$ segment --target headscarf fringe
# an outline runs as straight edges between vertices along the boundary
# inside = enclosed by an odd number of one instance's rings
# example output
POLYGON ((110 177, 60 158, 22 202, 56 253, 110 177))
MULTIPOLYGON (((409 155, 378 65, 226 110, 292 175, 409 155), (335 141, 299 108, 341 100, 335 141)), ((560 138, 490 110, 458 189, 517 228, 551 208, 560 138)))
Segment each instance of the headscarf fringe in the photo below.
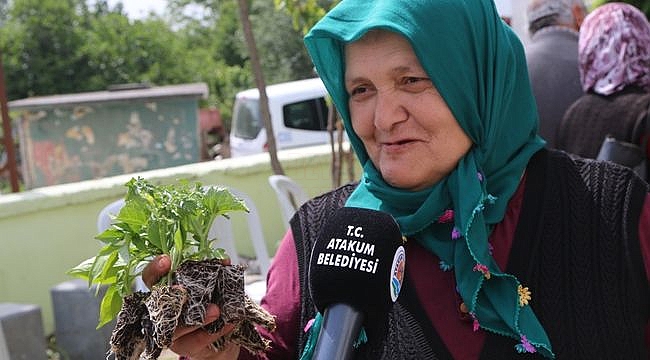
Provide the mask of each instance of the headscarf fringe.
POLYGON ((315 347, 317 340, 319 336, 323 318, 321 313, 317 313, 312 324, 308 330, 309 332, 308 338, 302 353, 300 360, 311 360, 315 347))
MULTIPOLYGON (((322 326, 323 321, 323 317, 321 313, 317 313, 315 317, 313 322, 308 330, 309 331, 309 335, 303 351, 301 355, 300 360, 311 360, 319 337, 322 326)), ((355 349, 368 342, 367 334, 363 326, 360 331, 359 335, 354 343, 352 344, 355 349)))

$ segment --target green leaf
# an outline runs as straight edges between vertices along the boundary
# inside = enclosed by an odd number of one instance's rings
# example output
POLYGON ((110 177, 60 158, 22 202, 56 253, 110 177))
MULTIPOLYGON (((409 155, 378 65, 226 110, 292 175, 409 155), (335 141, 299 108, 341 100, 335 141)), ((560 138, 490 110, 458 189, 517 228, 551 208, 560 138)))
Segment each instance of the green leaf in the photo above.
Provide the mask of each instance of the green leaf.
POLYGON ((164 252, 163 239, 166 232, 166 228, 165 223, 159 220, 153 220, 147 225, 148 242, 156 248, 164 252))
POLYGON ((174 239, 174 243, 173 245, 174 249, 177 249, 181 251, 183 250, 185 246, 184 245, 185 242, 181 234, 183 233, 179 230, 177 230, 174 235, 175 235, 173 241, 174 239))
POLYGON ((93 263, 89 272, 89 286, 90 286, 97 281, 106 262, 109 256, 110 255, 99 255, 94 258, 94 259, 93 263))
POLYGON ((133 245, 136 250, 131 250, 135 252, 138 251, 147 251, 147 245, 145 241, 140 235, 141 234, 129 234, 129 239, 128 241, 133 245))
POLYGON ((119 293, 117 291, 116 287, 112 286, 108 286, 100 305, 99 322, 97 329, 101 328, 103 326, 113 320, 119 312, 121 308, 123 300, 119 293))
POLYGON ((108 279, 113 276, 116 272, 113 268, 118 259, 118 255, 120 255, 116 252, 112 252, 108 257, 104 263, 102 267, 101 272, 98 277, 97 276, 98 281, 102 282, 108 279))
MULTIPOLYGON (((95 239, 99 240, 105 243, 113 243, 118 242, 124 239, 125 233, 121 230, 117 229, 113 227, 109 227, 108 229, 101 233, 95 236, 95 239)), ((114 223, 113 226, 117 226, 114 223)))
POLYGON ((79 278, 86 280, 89 280, 90 272, 95 261, 95 257, 87 259, 82 262, 78 265, 71 269, 66 272, 66 274, 79 278))
POLYGON ((219 259, 224 259, 228 257, 228 256, 223 248, 215 248, 211 251, 213 251, 213 257, 219 259))
POLYGON ((102 248, 98 253, 98 256, 102 256, 109 255, 115 252, 119 252, 123 247, 122 245, 118 244, 108 244, 102 248))
POLYGON ((203 202, 204 204, 211 214, 218 215, 224 214, 233 211, 244 211, 248 212, 249 210, 246 206, 243 200, 235 197, 228 189, 221 187, 210 187, 207 191, 203 202))
POLYGON ((115 220, 117 222, 122 222, 126 224, 133 229, 139 229, 146 226, 148 217, 148 213, 145 208, 144 203, 132 202, 126 202, 124 206, 122 207, 115 220))

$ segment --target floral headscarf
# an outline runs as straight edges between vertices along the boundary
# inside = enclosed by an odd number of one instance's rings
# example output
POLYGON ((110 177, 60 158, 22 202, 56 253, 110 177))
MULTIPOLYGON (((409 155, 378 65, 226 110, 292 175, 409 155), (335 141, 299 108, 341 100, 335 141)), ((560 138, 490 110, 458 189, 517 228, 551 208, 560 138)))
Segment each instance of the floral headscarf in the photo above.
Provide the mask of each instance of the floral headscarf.
POLYGON ((603 95, 609 95, 619 91, 631 85, 650 91, 650 25, 645 15, 634 6, 623 3, 609 3, 601 6, 592 11, 585 19, 581 26, 579 41, 579 61, 582 86, 585 92, 591 91, 603 95))
POLYGON ((348 136, 363 169, 363 178, 345 205, 387 211, 396 219, 403 234, 413 238, 441 259, 440 268, 445 271, 454 271, 458 292, 467 305, 475 327, 519 340, 516 350, 522 352, 539 352, 548 357, 553 357, 549 339, 528 303, 528 291, 515 276, 503 272, 492 257, 488 239, 493 226, 502 220, 509 200, 516 189, 527 164, 533 154, 543 147, 544 142, 537 134, 537 115, 535 101, 530 87, 523 48, 516 35, 500 18, 492 0, 343 0, 311 29, 305 38, 305 43, 318 72, 343 119, 348 136), (474 145, 448 176, 429 188, 416 192, 395 188, 387 184, 368 156, 363 144, 352 128, 348 104, 349 97, 344 86, 344 47, 374 28, 396 32, 409 40, 420 62, 459 123, 474 145))

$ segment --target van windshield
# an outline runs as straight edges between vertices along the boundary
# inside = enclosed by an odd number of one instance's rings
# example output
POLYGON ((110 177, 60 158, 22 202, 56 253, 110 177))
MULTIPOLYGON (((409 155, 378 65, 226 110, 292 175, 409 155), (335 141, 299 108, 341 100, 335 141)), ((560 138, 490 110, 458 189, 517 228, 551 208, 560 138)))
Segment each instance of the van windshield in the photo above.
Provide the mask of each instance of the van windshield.
POLYGON ((260 118, 259 101, 252 99, 238 100, 235 105, 233 116, 232 131, 236 137, 246 139, 255 139, 262 128, 262 123, 260 118))

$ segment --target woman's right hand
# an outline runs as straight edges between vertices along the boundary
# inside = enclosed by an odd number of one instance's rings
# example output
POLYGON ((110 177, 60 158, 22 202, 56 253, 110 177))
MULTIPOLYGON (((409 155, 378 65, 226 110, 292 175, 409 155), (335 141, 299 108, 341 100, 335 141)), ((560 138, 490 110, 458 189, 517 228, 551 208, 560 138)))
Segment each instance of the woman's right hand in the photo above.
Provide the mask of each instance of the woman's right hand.
MULTIPOLYGON (((199 326, 183 327, 178 327, 175 331, 170 349, 177 354, 188 357, 192 360, 218 360, 237 359, 240 351, 240 346, 232 343, 227 343, 222 351, 216 352, 212 344, 215 341, 234 330, 235 324, 226 324, 221 330, 211 335, 199 326)), ((169 257, 165 255, 160 255, 153 259, 145 268, 142 274, 142 278, 145 284, 150 288, 169 272, 171 265, 171 261, 169 257)), ((212 322, 216 320, 220 317, 220 310, 218 306, 214 304, 209 304, 206 309, 206 313, 204 325, 212 322)), ((229 264, 228 259, 223 264, 229 264)))

